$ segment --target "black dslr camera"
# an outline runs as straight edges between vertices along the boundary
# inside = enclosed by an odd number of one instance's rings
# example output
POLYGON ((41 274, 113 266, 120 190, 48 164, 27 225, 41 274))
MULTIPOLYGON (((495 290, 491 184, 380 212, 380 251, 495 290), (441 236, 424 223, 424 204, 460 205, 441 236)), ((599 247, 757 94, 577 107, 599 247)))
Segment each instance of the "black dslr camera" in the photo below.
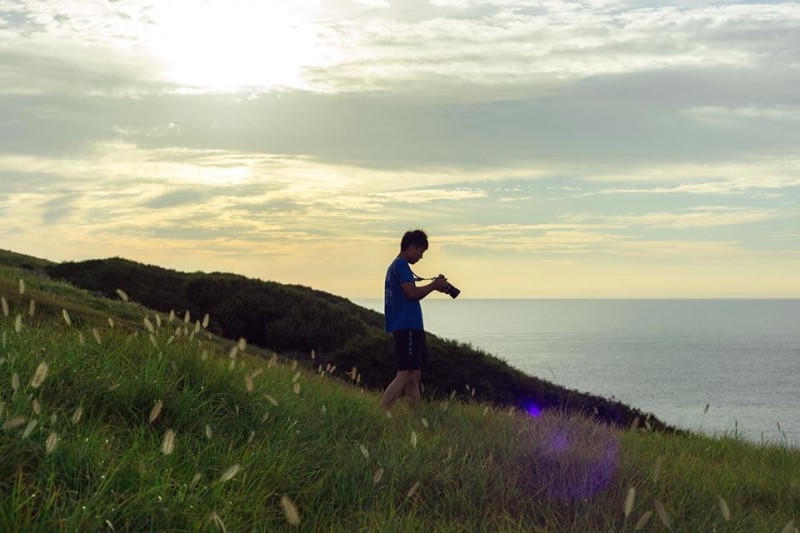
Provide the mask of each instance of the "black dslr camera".
MULTIPOLYGON (((452 298, 454 299, 458 297, 461 291, 453 285, 448 282, 448 284, 446 288, 443 292, 448 295, 452 298)), ((442 276, 443 278, 443 275, 439 275, 442 276)))

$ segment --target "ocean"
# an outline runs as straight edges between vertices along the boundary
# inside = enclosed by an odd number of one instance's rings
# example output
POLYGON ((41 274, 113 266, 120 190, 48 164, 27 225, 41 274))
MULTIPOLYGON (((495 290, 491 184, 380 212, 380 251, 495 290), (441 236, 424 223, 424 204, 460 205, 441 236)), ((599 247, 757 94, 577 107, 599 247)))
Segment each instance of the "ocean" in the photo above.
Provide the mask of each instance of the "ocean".
MULTIPOLYGON (((752 441, 784 442, 793 446, 800 446, 800 300, 656 300, 456 299, 432 297, 423 301, 425 329, 434 335, 467 343, 500 358, 524 372, 576 390, 614 399, 652 413, 673 426, 707 434, 736 433, 752 441)), ((383 312, 382 300, 355 300, 359 305, 383 312)))

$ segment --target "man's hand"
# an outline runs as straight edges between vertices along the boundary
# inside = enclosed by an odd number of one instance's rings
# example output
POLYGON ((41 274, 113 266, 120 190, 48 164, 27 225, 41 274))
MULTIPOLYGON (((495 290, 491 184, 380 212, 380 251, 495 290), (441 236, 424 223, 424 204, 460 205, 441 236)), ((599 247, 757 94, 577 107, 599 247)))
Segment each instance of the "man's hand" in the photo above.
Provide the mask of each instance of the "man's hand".
POLYGON ((431 286, 436 290, 440 292, 445 292, 449 286, 447 279, 444 275, 441 274, 433 280, 431 286))

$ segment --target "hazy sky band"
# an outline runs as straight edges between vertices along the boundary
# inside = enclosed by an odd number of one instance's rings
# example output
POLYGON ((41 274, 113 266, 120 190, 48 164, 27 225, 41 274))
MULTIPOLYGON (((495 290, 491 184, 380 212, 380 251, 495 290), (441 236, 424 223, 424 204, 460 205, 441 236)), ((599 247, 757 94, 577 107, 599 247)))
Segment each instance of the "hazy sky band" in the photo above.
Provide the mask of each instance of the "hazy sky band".
POLYGON ((405 228, 423 226, 430 232, 434 248, 423 266, 452 276, 472 296, 798 296, 800 159, 800 6, 794 3, 522 2, 267 2, 201 2, 0 2, 0 225, 3 247, 57 260, 117 255, 189 270, 224 270, 314 286, 352 297, 379 296, 382 271, 405 228))

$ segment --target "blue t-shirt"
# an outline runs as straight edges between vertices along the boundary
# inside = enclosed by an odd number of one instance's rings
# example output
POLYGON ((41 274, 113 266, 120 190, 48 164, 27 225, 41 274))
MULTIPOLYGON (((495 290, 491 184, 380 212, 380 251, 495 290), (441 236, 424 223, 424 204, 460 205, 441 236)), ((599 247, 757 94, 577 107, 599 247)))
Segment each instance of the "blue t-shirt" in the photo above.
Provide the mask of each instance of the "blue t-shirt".
POLYGON ((414 281, 414 276, 407 261, 401 257, 397 257, 388 268, 385 280, 385 330, 390 333, 403 329, 423 329, 422 311, 420 301, 408 299, 400 284, 414 281))

